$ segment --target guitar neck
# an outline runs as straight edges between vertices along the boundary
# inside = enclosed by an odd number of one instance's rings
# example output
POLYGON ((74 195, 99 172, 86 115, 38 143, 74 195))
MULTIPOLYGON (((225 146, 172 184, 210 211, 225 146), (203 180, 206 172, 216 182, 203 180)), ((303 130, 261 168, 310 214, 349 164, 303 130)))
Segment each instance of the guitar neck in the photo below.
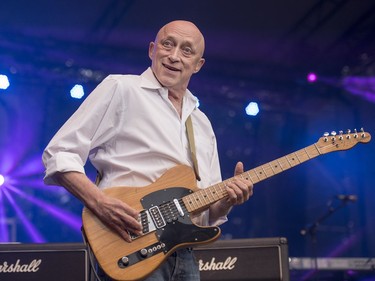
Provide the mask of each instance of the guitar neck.
MULTIPOLYGON (((275 175, 283 172, 302 163, 314 158, 324 153, 319 150, 316 144, 314 144, 297 151, 247 171, 237 176, 250 181, 254 184, 269 178, 275 175)), ((184 197, 183 196, 183 201, 189 212, 198 212, 207 208, 211 205, 219 200, 227 197, 228 195, 226 187, 228 183, 232 182, 236 177, 232 177, 222 182, 200 190, 184 197)))

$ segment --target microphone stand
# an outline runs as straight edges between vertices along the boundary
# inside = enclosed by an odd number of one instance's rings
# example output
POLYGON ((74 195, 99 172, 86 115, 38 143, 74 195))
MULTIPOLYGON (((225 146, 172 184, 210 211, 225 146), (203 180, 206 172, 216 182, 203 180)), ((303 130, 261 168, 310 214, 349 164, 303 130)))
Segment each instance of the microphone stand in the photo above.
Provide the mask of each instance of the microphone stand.
MULTIPOLYGON (((326 213, 319 217, 311 224, 300 231, 300 234, 304 236, 308 234, 311 236, 314 265, 315 271, 318 272, 318 266, 317 245, 317 231, 320 224, 337 211, 347 205, 347 203, 351 201, 350 200, 340 199, 341 203, 337 207, 333 207, 331 201, 329 201, 328 206, 329 207, 326 213)), ((318 276, 316 276, 315 280, 318 281, 318 276)))

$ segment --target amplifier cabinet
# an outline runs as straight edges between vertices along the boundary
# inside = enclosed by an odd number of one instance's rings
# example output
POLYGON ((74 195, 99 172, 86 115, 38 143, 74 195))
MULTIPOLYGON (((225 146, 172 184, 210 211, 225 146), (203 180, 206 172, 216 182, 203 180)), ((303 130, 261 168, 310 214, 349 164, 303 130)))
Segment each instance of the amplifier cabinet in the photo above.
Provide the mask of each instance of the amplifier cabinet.
POLYGON ((0 244, 0 280, 5 281, 88 281, 88 257, 86 248, 84 244, 77 243, 51 244, 0 244))
POLYGON ((280 237, 272 238, 241 239, 229 240, 219 240, 209 245, 197 247, 194 251, 198 262, 202 281, 219 281, 223 280, 234 281, 246 280, 250 281, 289 281, 289 264, 287 239, 280 237))

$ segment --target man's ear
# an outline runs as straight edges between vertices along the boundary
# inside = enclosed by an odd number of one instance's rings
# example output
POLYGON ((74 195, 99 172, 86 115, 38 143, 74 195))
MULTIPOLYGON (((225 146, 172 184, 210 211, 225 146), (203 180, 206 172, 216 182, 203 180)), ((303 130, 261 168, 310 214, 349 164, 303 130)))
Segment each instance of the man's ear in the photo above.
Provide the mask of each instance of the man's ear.
POLYGON ((204 65, 205 61, 205 60, 204 58, 200 58, 200 59, 197 64, 195 68, 194 73, 195 73, 199 72, 203 65, 204 65))
POLYGON ((153 54, 154 52, 155 44, 154 42, 150 42, 149 47, 149 57, 152 61, 153 54))

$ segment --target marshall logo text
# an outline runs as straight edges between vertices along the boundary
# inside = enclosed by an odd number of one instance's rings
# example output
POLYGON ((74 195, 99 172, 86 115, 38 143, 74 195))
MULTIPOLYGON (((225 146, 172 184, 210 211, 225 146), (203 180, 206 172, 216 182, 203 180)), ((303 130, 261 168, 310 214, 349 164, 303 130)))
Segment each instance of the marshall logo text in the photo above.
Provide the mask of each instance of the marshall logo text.
POLYGON ((233 258, 229 256, 224 262, 218 261, 220 262, 216 262, 215 257, 212 257, 211 261, 205 262, 201 259, 199 259, 199 270, 202 271, 219 271, 224 270, 229 271, 235 268, 235 264, 237 260, 237 257, 233 257, 233 258))
POLYGON ((3 273, 16 273, 20 272, 25 273, 33 273, 37 272, 42 261, 41 259, 35 259, 30 262, 31 263, 26 264, 22 264, 19 258, 15 263, 8 264, 8 263, 9 262, 5 261, 1 264, 0 265, 0 274, 3 273))

